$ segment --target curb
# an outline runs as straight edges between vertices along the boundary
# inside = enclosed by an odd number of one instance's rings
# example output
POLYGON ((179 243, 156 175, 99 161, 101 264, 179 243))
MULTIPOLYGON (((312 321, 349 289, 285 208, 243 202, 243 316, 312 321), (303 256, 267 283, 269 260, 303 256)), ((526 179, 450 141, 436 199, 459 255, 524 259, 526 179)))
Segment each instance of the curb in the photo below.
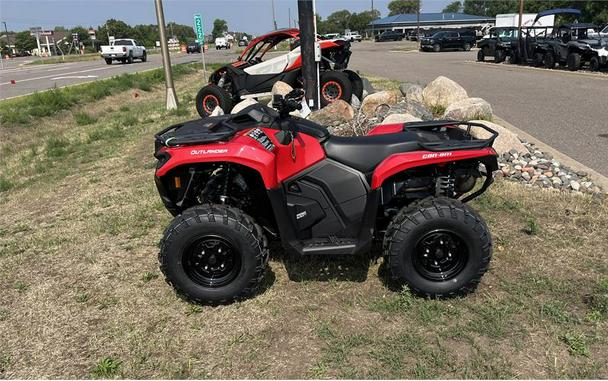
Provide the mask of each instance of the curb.
POLYGON ((498 116, 494 115, 494 122, 504 127, 517 135, 519 138, 527 141, 533 143, 543 151, 550 153, 555 159, 576 171, 583 171, 587 172, 589 178, 602 188, 602 193, 608 194, 608 177, 605 176, 581 163, 552 147, 546 144, 529 134, 514 126, 498 116))

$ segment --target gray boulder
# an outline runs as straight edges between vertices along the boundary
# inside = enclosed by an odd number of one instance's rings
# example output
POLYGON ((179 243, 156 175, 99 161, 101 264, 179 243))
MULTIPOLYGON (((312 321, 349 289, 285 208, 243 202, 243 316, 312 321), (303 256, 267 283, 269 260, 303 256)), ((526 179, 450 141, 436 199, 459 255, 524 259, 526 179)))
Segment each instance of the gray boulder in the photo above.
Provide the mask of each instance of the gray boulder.
POLYGON ((319 110, 312 111, 308 118, 308 119, 325 126, 336 126, 353 120, 355 113, 354 109, 344 100, 338 100, 319 110))
POLYGON ((366 78, 362 77, 363 91, 363 99, 367 95, 375 93, 376 91, 369 80, 366 78))
POLYGON ((281 81, 278 81, 274 83, 274 84, 271 91, 272 95, 272 96, 277 95, 278 95, 284 96, 293 90, 293 87, 286 83, 281 81))
POLYGON ((389 114, 400 113, 407 113, 412 115, 423 120, 432 120, 433 116, 432 112, 423 104, 418 102, 407 100, 402 100, 402 101, 390 107, 389 114))
POLYGON ((231 114, 236 114, 241 111, 245 108, 251 105, 258 103, 257 101, 252 98, 246 98, 246 99, 242 101, 235 105, 231 111, 231 114))
POLYGON ((381 91, 376 93, 368 95, 363 101, 360 109, 362 113, 366 116, 372 116, 376 114, 378 110, 380 105, 386 105, 390 106, 398 103, 401 97, 401 96, 394 91, 381 91))
POLYGON ((387 124, 404 123, 417 121, 421 121, 421 119, 414 116, 410 114, 405 113, 403 114, 393 114, 389 115, 383 120, 381 124, 387 124))
MULTIPOLYGON (((526 147, 521 142, 517 135, 504 127, 494 123, 484 120, 474 120, 471 122, 479 123, 491 128, 497 132, 498 136, 494 142, 493 147, 500 156, 508 152, 515 153, 527 153, 528 151, 526 147)), ((490 133, 481 128, 471 128, 471 135, 478 139, 486 139, 492 136, 490 133)))
POLYGON ((432 108, 445 108, 458 101, 468 98, 468 95, 465 89, 457 83, 447 77, 439 76, 426 86, 423 91, 423 98, 425 106, 432 108))
POLYGON ((492 108, 488 102, 481 98, 468 98, 453 103, 447 107, 443 115, 443 119, 466 120, 480 119, 487 120, 492 120, 492 108))
POLYGON ((403 96, 408 100, 423 103, 423 89, 420 85, 409 83, 402 83, 399 88, 403 96))

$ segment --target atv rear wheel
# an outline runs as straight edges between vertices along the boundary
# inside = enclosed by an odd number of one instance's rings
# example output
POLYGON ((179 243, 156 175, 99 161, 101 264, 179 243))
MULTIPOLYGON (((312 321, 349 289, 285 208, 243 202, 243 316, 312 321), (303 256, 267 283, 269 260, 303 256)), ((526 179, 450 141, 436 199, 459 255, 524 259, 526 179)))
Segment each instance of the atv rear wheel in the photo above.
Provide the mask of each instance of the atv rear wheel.
POLYGON ((175 218, 165 232, 161 241, 159 257, 160 267, 168 283, 172 285, 178 294, 188 300, 198 303, 220 304, 249 297, 255 293, 263 279, 268 258, 267 241, 260 227, 248 216, 238 209, 224 205, 211 205, 192 207, 175 218))
POLYGON ((544 63, 545 67, 549 69, 553 69, 555 68, 555 64, 556 62, 554 54, 551 52, 547 52, 544 56, 544 63))
POLYGON ((486 225, 476 212, 458 200, 442 197, 424 199, 405 208, 393 219, 386 232, 383 247, 385 261, 391 281, 399 285, 407 285, 414 293, 428 297, 447 297, 469 293, 474 290, 489 266, 492 244, 491 237, 486 225))
POLYGON ((581 67, 581 58, 580 54, 575 52, 572 52, 568 54, 567 59, 567 65, 569 70, 572 71, 576 71, 580 69, 581 67))
POLYGON ((518 64, 519 60, 518 52, 510 49, 508 61, 511 64, 518 64))
POLYGON ((351 102, 352 94, 352 86, 348 76, 344 72, 336 71, 326 71, 321 76, 321 106, 324 107, 333 102, 339 99, 344 100, 349 103, 351 102))
POLYGON ((225 113, 229 113, 233 107, 232 97, 227 91, 214 84, 209 84, 200 89, 196 97, 196 105, 197 111, 202 118, 209 116, 215 109, 218 105, 225 113))
POLYGON ((494 62, 496 63, 500 63, 504 62, 505 58, 505 52, 501 50, 496 50, 494 56, 494 62))
POLYGON ((481 62, 485 61, 485 54, 483 50, 484 49, 480 49, 477 54, 477 61, 481 62))
POLYGON ((347 75, 351 83, 352 90, 352 94, 356 96, 359 100, 360 101, 362 101, 363 89, 363 83, 361 77, 355 72, 351 70, 344 70, 343 72, 347 75))
POLYGON ((533 66, 535 67, 539 67, 543 66, 544 58, 544 57, 543 53, 539 52, 536 52, 533 57, 533 66))

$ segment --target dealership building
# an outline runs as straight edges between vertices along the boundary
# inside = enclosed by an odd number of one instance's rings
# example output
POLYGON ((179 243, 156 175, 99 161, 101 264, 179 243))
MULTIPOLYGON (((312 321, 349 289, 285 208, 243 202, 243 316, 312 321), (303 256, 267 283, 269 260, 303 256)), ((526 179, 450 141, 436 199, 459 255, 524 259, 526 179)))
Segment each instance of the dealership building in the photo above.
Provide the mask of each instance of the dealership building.
MULTIPOLYGON (((421 30, 425 31, 441 29, 459 29, 461 28, 474 29, 478 31, 484 31, 495 24, 495 18, 483 16, 471 15, 463 13, 420 13, 420 19, 419 24, 421 30)), ((375 35, 385 31, 394 30, 406 33, 416 30, 418 23, 417 14, 402 14, 390 16, 375 20, 368 25, 367 32, 375 35)))

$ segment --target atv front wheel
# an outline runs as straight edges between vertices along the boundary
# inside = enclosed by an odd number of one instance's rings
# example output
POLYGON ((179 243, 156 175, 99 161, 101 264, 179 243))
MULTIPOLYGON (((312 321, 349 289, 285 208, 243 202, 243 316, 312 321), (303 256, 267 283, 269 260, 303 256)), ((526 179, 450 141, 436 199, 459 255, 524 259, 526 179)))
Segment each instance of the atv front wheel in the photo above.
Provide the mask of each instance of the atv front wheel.
POLYGON ((209 116, 215 109, 218 105, 225 113, 229 113, 233 107, 232 97, 229 93, 220 87, 214 84, 205 85, 197 94, 196 99, 196 105, 197 111, 202 118, 209 116))
POLYGON ((555 64, 556 62, 555 57, 552 52, 547 52, 544 56, 544 63, 545 67, 549 69, 553 69, 555 68, 555 64))
POLYGON ((567 59, 567 65, 569 70, 572 71, 576 71, 580 69, 581 67, 581 55, 578 53, 572 52, 568 54, 567 59))
POLYGON ((344 100, 349 103, 351 102, 352 94, 352 86, 348 76, 344 72, 336 71, 326 71, 321 76, 321 106, 324 107, 333 102, 339 99, 344 100))
POLYGON ((469 293, 475 289, 490 264, 492 243, 490 234, 486 225, 476 212, 458 200, 441 197, 424 199, 405 208, 393 219, 386 232, 383 246, 384 256, 391 281, 399 285, 407 285, 414 293, 428 297, 447 297, 469 293))
POLYGON ((192 207, 175 218, 165 232, 161 241, 159 257, 160 267, 168 283, 172 285, 178 294, 188 300, 198 303, 220 304, 250 297, 255 293, 263 279, 268 258, 267 241, 260 227, 248 216, 238 209, 223 205, 211 205, 192 207))
POLYGON ((512 49, 509 53, 509 55, 508 62, 511 64, 518 64, 519 60, 518 52, 513 50, 512 49))
POLYGON ((533 59, 533 66, 535 67, 539 67, 543 66, 544 59, 544 55, 540 52, 538 52, 534 54, 533 59))
POLYGON ((600 61, 598 56, 592 56, 589 62, 589 67, 591 71, 598 71, 600 67, 600 61))
POLYGON ((477 61, 481 62, 485 61, 485 54, 483 50, 484 49, 480 49, 477 54, 477 61))
POLYGON ((504 51, 500 50, 496 50, 495 53, 494 58, 494 62, 496 63, 500 63, 504 62, 505 58, 505 54, 504 51))

